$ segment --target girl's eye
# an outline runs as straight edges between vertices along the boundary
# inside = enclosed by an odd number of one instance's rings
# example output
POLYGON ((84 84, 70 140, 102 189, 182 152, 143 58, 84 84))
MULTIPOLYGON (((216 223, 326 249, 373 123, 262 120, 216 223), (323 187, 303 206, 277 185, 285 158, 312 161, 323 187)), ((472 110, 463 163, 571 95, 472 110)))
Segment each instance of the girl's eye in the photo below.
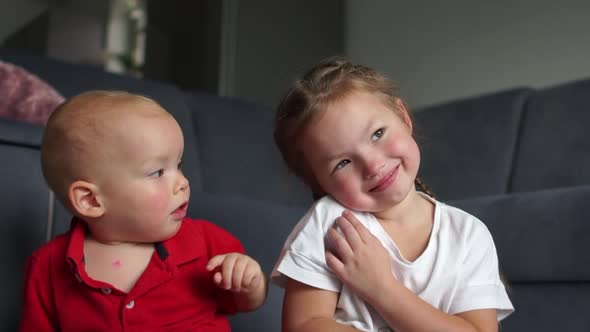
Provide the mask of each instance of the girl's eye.
POLYGON ((161 169, 157 171, 152 173, 152 174, 149 175, 151 176, 158 177, 158 178, 163 176, 164 174, 164 169, 161 169))
POLYGON ((183 161, 180 161, 177 166, 178 169, 181 169, 183 165, 183 161))
POLYGON ((375 131, 371 137, 371 141, 374 142, 378 140, 383 136, 385 128, 381 128, 376 131, 375 131))
POLYGON ((343 160, 341 161, 335 166, 334 171, 337 171, 343 168, 350 163, 350 160, 343 160))

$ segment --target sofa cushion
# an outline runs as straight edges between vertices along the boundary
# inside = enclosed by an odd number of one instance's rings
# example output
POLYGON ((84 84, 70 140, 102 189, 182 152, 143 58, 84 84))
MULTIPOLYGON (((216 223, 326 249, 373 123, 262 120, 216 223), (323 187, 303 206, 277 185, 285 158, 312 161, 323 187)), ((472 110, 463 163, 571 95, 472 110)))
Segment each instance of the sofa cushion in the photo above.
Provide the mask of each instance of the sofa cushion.
POLYGON ((229 98, 223 98, 202 93, 189 93, 186 100, 193 112, 194 125, 198 141, 201 160, 203 188, 206 192, 232 194, 293 205, 309 205, 312 201, 312 194, 295 176, 289 174, 274 143, 272 132, 274 113, 272 109, 252 102, 229 98))
POLYGON ((521 88, 462 100, 428 108, 414 113, 415 135, 421 148, 422 158, 419 174, 438 197, 445 200, 506 193, 508 186, 524 101, 529 93, 528 89, 521 88))
POLYGON ((492 234, 498 251, 500 269, 508 281, 508 292, 516 311, 501 324, 501 331, 590 331, 590 318, 587 314, 590 294, 590 265, 588 265, 590 249, 590 213, 587 207, 590 200, 590 185, 570 188, 554 189, 528 193, 518 193, 449 202, 479 217, 487 226, 492 234))
POLYGON ((0 193, 0 256, 2 263, 2 273, 0 279, 0 292, 5 300, 0 302, 0 331, 17 331, 21 312, 24 271, 26 259, 33 251, 44 243, 47 237, 49 217, 49 191, 43 178, 40 163, 39 143, 41 139, 42 127, 19 121, 0 119, 0 163, 2 167, 0 174, 0 181, 2 189, 0 193))
POLYGON ((515 332, 528 331, 543 332, 566 331, 590 331, 590 315, 588 315, 588 300, 590 296, 590 283, 519 283, 511 285, 509 293, 516 311, 502 322, 500 332, 515 332))
MULTIPOLYGON (((238 197, 232 197, 201 193, 192 193, 191 202, 193 212, 192 217, 206 219, 218 225, 227 230, 242 241, 247 254, 256 259, 260 264, 265 274, 269 275, 276 262, 284 242, 292 229, 300 218, 305 212, 305 208, 293 207, 266 201, 255 200, 238 197)), ((239 314, 231 318, 232 331, 236 332, 257 331, 280 331, 283 292, 281 288, 271 284, 267 301, 261 308, 254 312, 239 314)))
POLYGON ((526 106, 525 111, 521 137, 517 149, 514 174, 510 190, 515 192, 532 191, 541 189, 590 184, 590 140, 587 135, 590 127, 590 79, 587 79, 536 91, 531 96, 526 106))
POLYGON ((154 81, 137 79, 133 77, 108 73, 99 68, 93 68, 88 66, 71 64, 31 55, 8 49, 0 48, 0 59, 19 65, 43 79, 51 85, 67 98, 88 90, 98 89, 115 90, 121 90, 146 95, 156 100, 177 119, 185 137, 185 146, 183 162, 186 176, 190 182, 192 188, 201 189, 200 167, 198 163, 198 151, 189 110, 184 101, 184 97, 181 91, 171 85, 154 81))
POLYGON ((590 282, 590 266, 589 262, 590 244, 590 212, 587 208, 590 197, 590 186, 575 187, 549 190, 527 193, 517 193, 450 202, 451 204, 467 211, 479 218, 486 224, 493 236, 498 252, 500 267, 510 282, 526 283, 539 282, 590 282))

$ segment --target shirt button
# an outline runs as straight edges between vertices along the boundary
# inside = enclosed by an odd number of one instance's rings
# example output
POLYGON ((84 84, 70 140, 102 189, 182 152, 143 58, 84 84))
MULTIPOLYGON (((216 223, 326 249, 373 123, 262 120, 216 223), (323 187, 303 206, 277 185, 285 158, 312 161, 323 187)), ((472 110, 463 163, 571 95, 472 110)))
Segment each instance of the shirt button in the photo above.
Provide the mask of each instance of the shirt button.
POLYGON ((127 309, 131 309, 134 308, 135 302, 134 304, 134 300, 131 300, 126 306, 127 309))
POLYGON ((107 295, 111 294, 112 290, 109 288, 103 287, 105 288, 101 288, 101 292, 105 295, 107 295))

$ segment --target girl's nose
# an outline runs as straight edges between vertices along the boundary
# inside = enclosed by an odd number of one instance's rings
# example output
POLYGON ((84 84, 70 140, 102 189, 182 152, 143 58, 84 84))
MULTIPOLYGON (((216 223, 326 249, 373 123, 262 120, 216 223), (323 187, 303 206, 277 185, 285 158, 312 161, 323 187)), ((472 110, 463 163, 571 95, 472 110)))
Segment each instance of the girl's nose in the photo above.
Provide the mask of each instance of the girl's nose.
POLYGON ((364 162, 364 178, 368 180, 373 178, 377 176, 380 172, 384 165, 384 163, 381 158, 378 158, 375 157, 371 158, 366 158, 364 162))

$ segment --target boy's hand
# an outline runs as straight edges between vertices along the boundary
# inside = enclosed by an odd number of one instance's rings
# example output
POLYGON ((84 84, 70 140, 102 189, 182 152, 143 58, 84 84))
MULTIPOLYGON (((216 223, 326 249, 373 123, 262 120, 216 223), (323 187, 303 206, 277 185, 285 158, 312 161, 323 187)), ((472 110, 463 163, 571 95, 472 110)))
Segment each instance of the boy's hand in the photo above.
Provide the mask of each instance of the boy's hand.
POLYGON ((211 258, 206 267, 209 272, 218 269, 213 276, 213 281, 218 287, 235 292, 253 292, 260 288, 260 283, 264 283, 264 276, 258 263, 253 259, 246 255, 238 253, 227 253, 229 254, 218 255, 211 258))

